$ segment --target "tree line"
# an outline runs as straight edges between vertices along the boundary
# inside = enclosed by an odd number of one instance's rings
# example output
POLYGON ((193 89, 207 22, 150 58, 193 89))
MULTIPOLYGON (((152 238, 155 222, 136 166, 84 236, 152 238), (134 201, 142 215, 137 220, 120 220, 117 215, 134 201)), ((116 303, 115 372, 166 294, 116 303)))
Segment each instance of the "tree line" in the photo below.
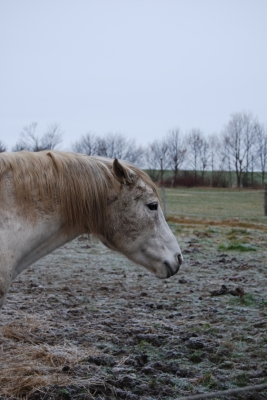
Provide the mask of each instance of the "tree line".
POLYGON ((267 162, 267 130, 265 126, 259 122, 257 118, 250 112, 239 112, 231 115, 230 120, 220 134, 212 134, 208 136, 204 135, 200 129, 193 129, 185 134, 179 129, 174 129, 170 131, 160 140, 155 141, 148 146, 147 153, 147 165, 152 176, 160 178, 162 181, 165 169, 171 169, 172 173, 171 180, 173 185, 204 185, 229 187, 234 186, 240 187, 254 186, 259 183, 255 180, 256 172, 260 179, 260 185, 264 185, 267 162))
MULTIPOLYGON (((123 159, 136 164, 145 169, 154 180, 164 182, 173 186, 180 185, 185 185, 189 186, 198 185, 223 186, 253 186, 256 182, 255 175, 260 173, 260 184, 264 185, 265 175, 267 164, 267 128, 250 112, 239 112, 231 115, 230 120, 220 134, 214 134, 207 136, 199 129, 194 128, 184 134, 180 128, 172 129, 159 139, 153 141, 144 147, 137 145, 134 139, 127 139, 122 133, 110 133, 101 136, 90 132, 82 136, 72 146, 73 151, 84 154, 123 159)), ((23 128, 18 141, 12 149, 12 151, 26 150, 31 151, 38 151, 57 148, 62 142, 63 134, 59 124, 53 124, 49 125, 43 135, 39 136, 37 132, 37 124, 35 122, 23 128)), ((6 146, 0 140, 0 152, 6 151, 6 146)))

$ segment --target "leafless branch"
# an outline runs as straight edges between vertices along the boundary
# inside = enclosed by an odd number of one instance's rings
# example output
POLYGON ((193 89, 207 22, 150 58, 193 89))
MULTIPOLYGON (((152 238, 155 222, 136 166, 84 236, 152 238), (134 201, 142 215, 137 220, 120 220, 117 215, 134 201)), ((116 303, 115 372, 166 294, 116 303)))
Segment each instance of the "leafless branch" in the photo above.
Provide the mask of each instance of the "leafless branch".
POLYGON ((7 148, 4 143, 0 140, 0 153, 3 152, 4 152, 8 149, 7 148))

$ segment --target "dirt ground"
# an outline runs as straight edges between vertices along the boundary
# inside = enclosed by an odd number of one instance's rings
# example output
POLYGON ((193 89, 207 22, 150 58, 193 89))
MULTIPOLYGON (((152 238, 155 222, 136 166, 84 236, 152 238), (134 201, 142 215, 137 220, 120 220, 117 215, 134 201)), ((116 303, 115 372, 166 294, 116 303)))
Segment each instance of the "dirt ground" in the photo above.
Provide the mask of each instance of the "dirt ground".
MULTIPOLYGON (((256 228, 240 229, 229 226, 181 225, 173 223, 171 227, 177 236, 184 255, 184 263, 177 275, 167 280, 159 280, 141 267, 135 265, 122 256, 112 252, 96 241, 89 241, 82 237, 66 245, 40 261, 19 276, 12 286, 5 306, 0 315, 0 400, 27 396, 30 400, 63 399, 130 399, 134 400, 173 399, 188 395, 258 384, 267 382, 267 269, 266 232, 256 228), (231 250, 230 243, 241 243, 242 247, 231 250)), ((259 393, 247 393, 237 398, 255 400, 267 399, 266 391, 259 393)))

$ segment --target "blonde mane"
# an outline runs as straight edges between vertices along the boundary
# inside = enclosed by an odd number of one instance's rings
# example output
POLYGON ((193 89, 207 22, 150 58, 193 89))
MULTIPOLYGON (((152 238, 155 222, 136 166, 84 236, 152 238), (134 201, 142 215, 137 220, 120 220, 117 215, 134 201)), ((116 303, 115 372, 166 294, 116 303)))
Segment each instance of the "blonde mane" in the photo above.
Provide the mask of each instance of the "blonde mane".
MULTIPOLYGON (((112 168, 113 160, 72 153, 64 153, 56 151, 43 151, 36 153, 22 151, 15 153, 0 153, 0 168, 1 196, 4 197, 4 182, 12 180, 14 187, 14 194, 16 200, 30 218, 34 218, 38 214, 52 213, 56 210, 60 210, 63 220, 68 230, 75 226, 79 231, 96 234, 105 232, 109 190, 114 189, 119 192, 120 184, 114 176, 112 168)), ((135 166, 126 162, 121 162, 124 166, 128 167, 157 193, 156 187, 147 175, 135 166)))

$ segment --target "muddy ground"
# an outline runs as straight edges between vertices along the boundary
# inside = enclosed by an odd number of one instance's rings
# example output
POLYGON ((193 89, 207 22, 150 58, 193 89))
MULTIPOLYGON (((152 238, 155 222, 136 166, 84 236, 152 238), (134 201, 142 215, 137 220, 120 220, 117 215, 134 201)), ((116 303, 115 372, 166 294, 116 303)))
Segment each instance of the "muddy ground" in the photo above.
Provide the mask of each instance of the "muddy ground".
MULTIPOLYGON (((0 318, 0 400, 25 396, 31 400, 60 399, 144 399, 176 399, 182 396, 258 384, 267 382, 267 301, 266 232, 253 225, 248 229, 228 226, 211 226, 204 222, 198 225, 172 223, 171 227, 178 238, 184 255, 184 262, 179 273, 168 280, 158 280, 143 268, 133 264, 122 256, 112 252, 97 242, 80 238, 66 245, 40 261, 17 278, 13 284, 0 318)), ((267 398, 267 392, 241 394, 238 398, 259 400, 267 398)))

